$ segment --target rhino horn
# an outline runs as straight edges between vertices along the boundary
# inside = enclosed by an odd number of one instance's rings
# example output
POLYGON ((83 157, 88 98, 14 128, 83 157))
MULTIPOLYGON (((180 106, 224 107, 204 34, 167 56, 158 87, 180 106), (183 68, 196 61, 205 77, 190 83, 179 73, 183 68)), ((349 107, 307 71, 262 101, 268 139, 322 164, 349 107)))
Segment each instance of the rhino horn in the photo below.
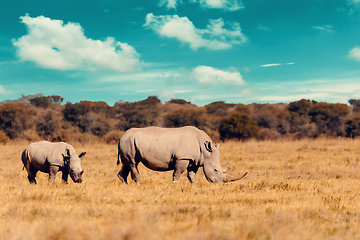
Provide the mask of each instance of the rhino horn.
POLYGON ((235 181, 239 180, 243 178, 247 175, 248 172, 245 173, 241 176, 237 177, 229 176, 231 175, 226 175, 224 182, 228 182, 235 181))

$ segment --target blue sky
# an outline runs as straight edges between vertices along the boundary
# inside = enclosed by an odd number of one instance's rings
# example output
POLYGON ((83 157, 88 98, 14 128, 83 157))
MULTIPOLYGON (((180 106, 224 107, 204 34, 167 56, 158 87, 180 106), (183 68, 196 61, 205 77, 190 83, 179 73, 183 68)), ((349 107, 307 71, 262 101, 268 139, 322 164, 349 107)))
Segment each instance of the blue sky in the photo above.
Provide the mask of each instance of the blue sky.
POLYGON ((174 98, 181 98, 202 106, 215 101, 224 101, 230 103, 271 103, 296 101, 303 98, 329 102, 346 102, 353 98, 360 99, 360 0, 304 0, 300 1, 268 0, 150 0, 127 1, 117 0, 70 0, 59 1, 37 0, 16 0, 3 2, 0 11, 0 101, 17 99, 23 95, 41 93, 45 95, 61 95, 66 101, 77 102, 82 100, 105 101, 112 106, 117 101, 137 101, 156 95, 164 102, 174 98))

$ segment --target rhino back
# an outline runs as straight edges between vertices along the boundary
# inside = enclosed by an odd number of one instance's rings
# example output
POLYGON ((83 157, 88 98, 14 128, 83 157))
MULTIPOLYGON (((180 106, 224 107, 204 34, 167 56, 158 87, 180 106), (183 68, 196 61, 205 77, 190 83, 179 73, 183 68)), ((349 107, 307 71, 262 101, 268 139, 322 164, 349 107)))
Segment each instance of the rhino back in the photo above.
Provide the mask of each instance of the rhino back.
POLYGON ((57 143, 53 143, 45 141, 41 141, 41 142, 32 143, 27 147, 25 151, 28 151, 28 155, 32 164, 40 170, 45 172, 48 171, 49 166, 52 164, 63 166, 63 158, 62 154, 65 154, 65 149, 67 148, 67 144, 62 142, 57 143))

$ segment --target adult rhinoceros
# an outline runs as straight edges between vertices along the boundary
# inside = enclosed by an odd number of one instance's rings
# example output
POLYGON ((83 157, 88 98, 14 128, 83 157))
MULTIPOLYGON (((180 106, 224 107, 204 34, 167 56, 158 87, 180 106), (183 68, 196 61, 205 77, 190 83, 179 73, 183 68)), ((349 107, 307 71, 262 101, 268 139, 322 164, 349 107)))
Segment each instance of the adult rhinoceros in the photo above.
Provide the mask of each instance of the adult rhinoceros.
POLYGON ((162 128, 156 127, 138 128, 134 128, 127 130, 120 140, 118 146, 118 159, 117 164, 119 164, 121 157, 122 167, 118 174, 119 179, 126 183, 130 171, 132 179, 136 182, 141 181, 137 165, 141 162, 150 169, 157 171, 163 171, 174 170, 173 175, 173 181, 178 182, 181 175, 186 169, 188 172, 188 178, 191 183, 195 183, 195 175, 199 167, 203 167, 204 174, 209 182, 224 182, 235 181, 243 178, 247 173, 240 177, 232 177, 223 173, 219 160, 220 153, 219 148, 220 144, 214 145, 208 135, 204 132, 195 127, 188 126, 179 128, 162 128))
POLYGON ((81 158, 87 153, 83 152, 78 156, 73 146, 64 142, 53 143, 46 141, 41 141, 39 142, 31 143, 22 153, 22 161, 27 171, 28 175, 28 179, 30 183, 36 183, 35 177, 37 172, 40 171, 45 173, 49 173, 49 183, 53 182, 58 171, 62 171, 62 178, 66 184, 69 173, 72 180, 77 183, 81 183, 83 171, 81 167, 81 162, 80 158, 81 158))

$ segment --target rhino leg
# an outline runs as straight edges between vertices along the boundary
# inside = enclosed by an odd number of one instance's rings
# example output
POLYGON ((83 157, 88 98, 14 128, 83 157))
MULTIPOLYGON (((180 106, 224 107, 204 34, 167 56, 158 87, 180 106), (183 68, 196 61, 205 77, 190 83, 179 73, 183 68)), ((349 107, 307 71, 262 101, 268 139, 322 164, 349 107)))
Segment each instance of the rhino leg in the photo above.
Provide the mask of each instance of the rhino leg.
POLYGON ((50 166, 49 177, 49 182, 50 184, 54 182, 56 175, 56 174, 59 170, 59 167, 57 166, 52 165, 50 166))
POLYGON ((173 173, 173 182, 178 182, 180 178, 182 173, 186 170, 189 165, 189 160, 177 160, 175 164, 175 169, 173 173))
POLYGON ((30 167, 28 173, 28 179, 31 185, 32 184, 37 184, 35 177, 36 177, 36 174, 38 170, 31 166, 30 167))
POLYGON ((137 163, 135 166, 133 165, 130 166, 131 176, 134 181, 138 183, 142 182, 141 181, 140 175, 138 170, 137 163))
POLYGON ((28 174, 28 179, 31 185, 32 184, 37 184, 37 183, 35 178, 38 171, 35 167, 32 166, 30 162, 24 163, 25 167, 25 168, 28 174))
POLYGON ((188 174, 187 176, 189 180, 192 184, 195 184, 196 182, 195 177, 199 167, 194 165, 190 164, 188 168, 187 167, 188 174))
POLYGON ((62 179, 65 184, 68 184, 68 178, 69 172, 65 170, 63 170, 62 173, 62 179))
POLYGON ((123 164, 121 169, 118 174, 118 178, 123 182, 127 184, 127 180, 130 170, 128 166, 124 164, 123 164))

